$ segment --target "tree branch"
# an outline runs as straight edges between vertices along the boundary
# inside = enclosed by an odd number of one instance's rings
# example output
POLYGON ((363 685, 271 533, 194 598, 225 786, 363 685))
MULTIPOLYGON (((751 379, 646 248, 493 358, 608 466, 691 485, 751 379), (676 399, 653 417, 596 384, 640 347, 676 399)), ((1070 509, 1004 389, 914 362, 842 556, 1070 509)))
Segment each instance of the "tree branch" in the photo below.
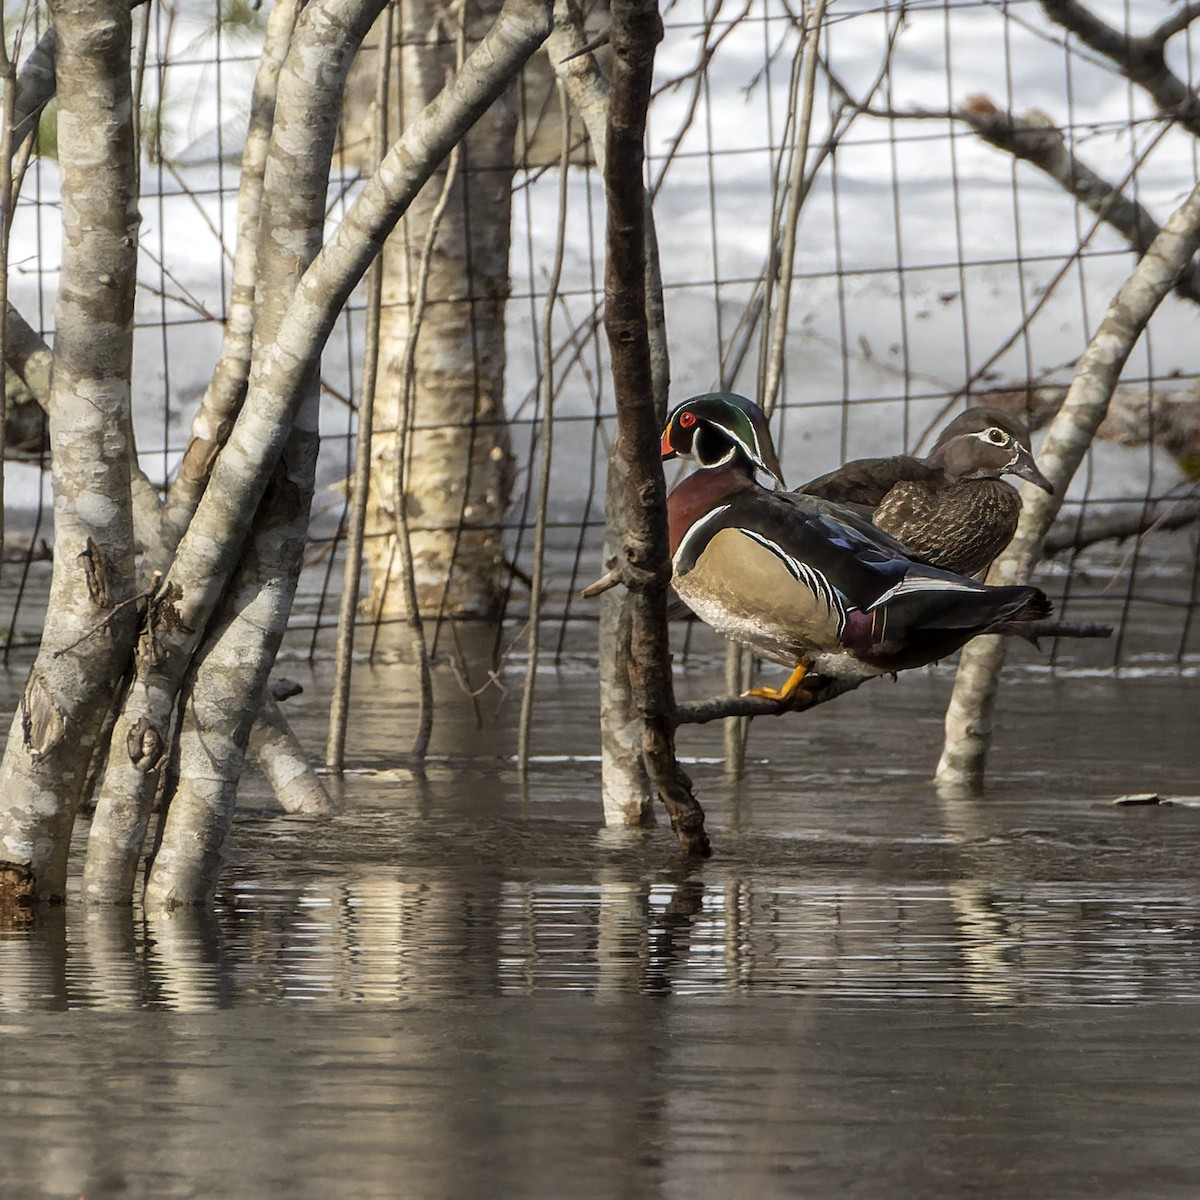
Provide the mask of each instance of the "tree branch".
POLYGON ((1200 135, 1200 98, 1167 65, 1164 53, 1165 42, 1171 35, 1187 25, 1197 14, 1196 6, 1189 4, 1146 37, 1129 36, 1106 23, 1077 0, 1040 0, 1042 9, 1052 21, 1075 35, 1085 44, 1111 61, 1122 75, 1145 90, 1164 113, 1173 117, 1194 134, 1200 135))
POLYGON ((730 717, 782 716, 787 713, 807 711, 847 693, 867 682, 867 677, 857 680, 826 683, 813 692, 806 694, 802 692, 793 700, 780 702, 753 696, 718 696, 699 701, 682 703, 675 707, 675 725, 702 724, 730 717))
MULTIPOLYGON (((1071 152, 1062 133, 1048 115, 1035 108, 1020 116, 1001 110, 986 96, 977 95, 969 98, 954 115, 969 124, 984 141, 1040 169, 1128 241, 1139 254, 1143 254, 1161 230, 1159 225, 1144 206, 1121 193, 1118 188, 1095 173, 1071 152)), ((1194 260, 1187 264, 1175 287, 1176 294, 1200 305, 1200 273, 1194 260)))
POLYGON ((200 405, 193 418, 190 439, 176 477, 169 488, 163 506, 164 543, 160 553, 166 558, 172 553, 193 514, 245 396, 251 360, 257 275, 257 258, 264 173, 274 120, 280 71, 289 48, 301 5, 299 0, 276 0, 270 14, 252 93, 249 124, 243 151, 237 203, 237 239, 234 253, 232 286, 219 355, 200 405))
POLYGON ((1141 537, 1153 532, 1180 529, 1200 521, 1200 500, 1165 500, 1145 505, 1138 504, 1132 511, 1121 511, 1088 516, 1081 524, 1071 520, 1060 520, 1048 532, 1043 544, 1043 552, 1046 558, 1068 550, 1077 551, 1105 541, 1141 537))
MULTIPOLYGON (((1200 188, 1198 184, 1178 211, 1173 214, 1115 298, 1080 361, 1066 397, 1039 451, 1039 465, 1056 490, 1052 495, 1039 491, 1026 497, 1015 538, 993 566, 990 581, 1011 584, 1025 580, 1041 557, 1044 541, 1073 476, 1106 413, 1123 366, 1154 311, 1200 248, 1200 188)), ((937 771, 938 783, 954 789, 979 789, 990 741, 993 707, 1005 654, 1002 638, 978 638, 963 649, 958 676, 946 717, 946 740, 937 771)))

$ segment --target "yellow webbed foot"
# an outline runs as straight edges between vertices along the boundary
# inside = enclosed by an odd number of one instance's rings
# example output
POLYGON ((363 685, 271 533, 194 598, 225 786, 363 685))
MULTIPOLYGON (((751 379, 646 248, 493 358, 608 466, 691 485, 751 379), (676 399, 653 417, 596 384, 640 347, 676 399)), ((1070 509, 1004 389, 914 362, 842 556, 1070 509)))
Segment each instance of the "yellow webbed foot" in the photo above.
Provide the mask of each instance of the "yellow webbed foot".
POLYGON ((787 680, 780 688, 764 687, 756 687, 742 694, 747 697, 761 698, 779 702, 784 702, 792 700, 807 695, 800 687, 809 670, 808 662, 801 660, 787 680))

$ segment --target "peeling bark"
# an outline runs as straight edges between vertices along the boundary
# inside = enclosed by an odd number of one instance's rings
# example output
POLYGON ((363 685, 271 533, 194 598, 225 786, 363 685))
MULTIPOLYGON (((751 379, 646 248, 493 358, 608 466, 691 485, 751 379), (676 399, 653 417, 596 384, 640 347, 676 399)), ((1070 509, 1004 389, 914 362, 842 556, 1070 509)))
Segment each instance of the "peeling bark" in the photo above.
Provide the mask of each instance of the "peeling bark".
POLYGON ((134 549, 130 474, 133 446, 129 386, 138 215, 129 67, 131 27, 127 0, 56 0, 50 5, 59 41, 57 58, 64 231, 63 268, 56 315, 53 380, 49 399, 57 551, 41 648, 0 765, 0 860, 30 864, 40 898, 61 897, 65 891, 68 848, 94 744, 131 645, 134 623, 134 549), (108 612, 96 605, 98 593, 108 602, 108 612))
MULTIPOLYGON (((1026 486, 1020 523, 1012 542, 993 565, 988 582, 1004 584, 1025 582, 1042 556, 1043 541, 1063 501, 1067 487, 1104 417, 1124 364, 1154 311, 1200 248, 1200 184, 1166 224, 1117 295, 1081 359, 1067 395, 1038 452, 1039 467, 1054 486, 1053 495, 1026 486)), ((995 698, 1005 655, 1004 639, 990 636, 975 639, 964 648, 954 690, 945 718, 946 738, 937 771, 938 784, 948 789, 975 791, 981 787, 991 736, 995 698)))

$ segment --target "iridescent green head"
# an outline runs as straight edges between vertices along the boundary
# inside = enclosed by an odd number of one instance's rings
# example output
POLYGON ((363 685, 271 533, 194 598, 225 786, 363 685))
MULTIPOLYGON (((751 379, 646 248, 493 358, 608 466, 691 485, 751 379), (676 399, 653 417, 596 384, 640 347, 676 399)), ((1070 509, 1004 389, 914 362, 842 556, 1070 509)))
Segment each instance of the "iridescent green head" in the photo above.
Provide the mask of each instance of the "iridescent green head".
POLYGON ((702 467, 716 467, 740 461, 771 476, 782 486, 782 474, 765 415, 755 402, 733 393, 719 392, 695 396, 678 405, 671 414, 663 431, 661 447, 663 460, 678 456, 696 461, 702 467))

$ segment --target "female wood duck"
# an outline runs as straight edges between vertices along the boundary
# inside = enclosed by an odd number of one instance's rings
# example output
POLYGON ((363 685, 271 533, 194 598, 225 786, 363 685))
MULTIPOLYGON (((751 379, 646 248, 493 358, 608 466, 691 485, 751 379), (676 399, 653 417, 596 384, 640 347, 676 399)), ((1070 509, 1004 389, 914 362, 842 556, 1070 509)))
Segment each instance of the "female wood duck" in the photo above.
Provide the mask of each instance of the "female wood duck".
POLYGON ((1034 463, 1028 430, 1019 420, 994 407, 975 407, 964 412, 945 428, 927 458, 904 455, 854 460, 796 490, 842 504, 862 506, 876 526, 903 543, 912 555, 930 564, 963 575, 983 577, 994 559, 1011 542, 1021 511, 1020 493, 1000 476, 1012 474, 1052 493, 1053 487, 1034 463))
POLYGON ((669 493, 668 511, 674 585, 681 598, 711 627, 772 660, 795 668, 783 688, 758 688, 749 694, 782 701, 794 698, 807 672, 831 679, 859 679, 930 663, 960 649, 968 640, 999 625, 1035 620, 1049 615, 1050 603, 1039 589, 1026 586, 991 587, 908 558, 904 547, 856 512, 814 496, 766 488, 757 481, 756 471, 780 481, 780 470, 764 414, 753 402, 732 393, 710 393, 687 400, 673 411, 662 434, 662 456, 692 458, 701 466, 669 493))

